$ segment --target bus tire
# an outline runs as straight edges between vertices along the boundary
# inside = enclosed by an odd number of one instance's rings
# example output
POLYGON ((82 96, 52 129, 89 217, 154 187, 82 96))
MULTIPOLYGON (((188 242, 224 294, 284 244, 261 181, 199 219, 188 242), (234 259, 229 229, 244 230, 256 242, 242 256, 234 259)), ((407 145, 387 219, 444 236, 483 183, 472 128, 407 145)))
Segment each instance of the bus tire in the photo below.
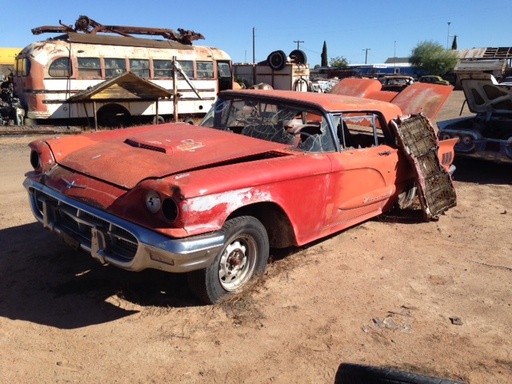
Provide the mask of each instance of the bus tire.
POLYGON ((164 124, 165 122, 165 120, 163 116, 159 115, 158 118, 156 115, 153 119, 153 124, 157 125, 160 124, 164 124))
POLYGON ((286 64, 287 60, 287 57, 283 50, 279 50, 273 52, 269 54, 267 58, 268 64, 273 70, 277 71, 283 69, 286 64))
POLYGON ((103 127, 115 128, 120 127, 125 123, 130 116, 130 112, 123 107, 117 104, 107 104, 99 109, 97 113, 98 124, 103 127))

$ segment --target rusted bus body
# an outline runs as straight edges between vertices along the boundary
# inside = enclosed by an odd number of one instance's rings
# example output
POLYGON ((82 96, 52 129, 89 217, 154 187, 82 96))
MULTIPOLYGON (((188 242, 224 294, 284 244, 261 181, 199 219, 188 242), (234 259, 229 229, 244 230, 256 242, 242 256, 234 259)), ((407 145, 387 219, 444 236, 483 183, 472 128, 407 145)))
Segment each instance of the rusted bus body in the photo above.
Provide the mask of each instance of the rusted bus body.
MULTIPOLYGON (((202 117, 210 108, 220 90, 231 89, 233 84, 231 59, 228 54, 217 48, 187 45, 176 42, 127 37, 91 35, 76 33, 68 33, 57 38, 30 44, 21 51, 16 60, 14 81, 16 92, 26 112, 26 118, 37 120, 89 118, 95 115, 92 103, 70 103, 69 98, 85 90, 125 72, 129 71, 178 95, 178 113, 181 120, 193 117, 202 117), (186 76, 179 72, 173 74, 174 60, 179 64, 186 76)), ((155 101, 138 102, 123 100, 105 100, 97 101, 98 118, 105 109, 115 104, 123 108, 132 116, 150 116, 157 115, 169 118, 174 115, 174 102, 171 98, 158 101, 158 108, 155 101)))

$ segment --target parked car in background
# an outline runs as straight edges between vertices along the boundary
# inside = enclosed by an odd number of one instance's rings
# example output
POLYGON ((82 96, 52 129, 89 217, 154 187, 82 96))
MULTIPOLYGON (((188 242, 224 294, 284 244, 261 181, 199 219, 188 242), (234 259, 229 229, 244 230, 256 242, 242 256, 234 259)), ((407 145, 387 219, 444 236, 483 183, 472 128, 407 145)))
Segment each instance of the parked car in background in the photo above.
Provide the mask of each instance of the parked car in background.
POLYGON ((445 81, 442 77, 435 75, 426 75, 419 77, 418 81, 424 83, 434 84, 445 85, 450 85, 450 84, 446 79, 445 81))
MULTIPOLYGON (((150 268, 176 273, 187 272, 190 290, 205 303, 214 303, 242 290, 264 272, 271 248, 299 246, 335 233, 399 206, 405 209, 418 194, 425 220, 435 219, 457 202, 451 179, 454 139, 438 143, 429 118, 422 114, 409 116, 396 104, 367 98, 319 93, 267 90, 221 91, 217 101, 200 126, 185 124, 162 124, 33 141, 30 145, 32 170, 28 172, 24 183, 34 215, 43 225, 76 249, 84 250, 103 263, 134 271, 150 268)), ((431 85, 429 92, 414 92, 403 100, 405 106, 444 102, 451 89, 431 85)))
POLYGON ((379 79, 382 84, 382 90, 387 91, 400 92, 404 89, 410 85, 414 84, 414 78, 410 76, 400 75, 393 75, 391 76, 385 76, 379 79))
POLYGON ((507 77, 503 77, 499 82, 499 84, 501 84, 508 85, 508 86, 512 85, 512 76, 505 76, 507 77))
POLYGON ((439 139, 459 138, 459 142, 455 146, 456 155, 504 163, 512 163, 512 100, 511 87, 497 81, 491 74, 483 73, 461 73, 459 78, 469 109, 476 115, 472 116, 437 122, 439 139))

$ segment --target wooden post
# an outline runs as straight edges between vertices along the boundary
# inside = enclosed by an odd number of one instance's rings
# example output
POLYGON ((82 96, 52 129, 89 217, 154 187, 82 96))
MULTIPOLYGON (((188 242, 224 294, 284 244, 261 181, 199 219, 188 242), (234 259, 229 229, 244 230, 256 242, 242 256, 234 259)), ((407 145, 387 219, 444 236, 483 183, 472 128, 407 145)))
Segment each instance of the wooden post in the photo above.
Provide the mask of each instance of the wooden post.
POLYGON ((97 114, 97 110, 96 103, 93 99, 93 104, 94 120, 94 127, 97 132, 98 127, 97 114))
POLYGON ((178 122, 178 97, 179 99, 178 90, 178 79, 177 72, 178 72, 176 64, 177 58, 176 56, 173 56, 173 110, 174 122, 178 122))

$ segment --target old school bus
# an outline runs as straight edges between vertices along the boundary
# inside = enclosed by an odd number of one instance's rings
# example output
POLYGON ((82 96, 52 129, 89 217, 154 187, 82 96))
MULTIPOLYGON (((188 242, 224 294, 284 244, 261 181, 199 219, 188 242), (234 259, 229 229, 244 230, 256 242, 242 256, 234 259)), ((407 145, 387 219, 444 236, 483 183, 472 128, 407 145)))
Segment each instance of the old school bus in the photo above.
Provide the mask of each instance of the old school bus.
POLYGON ((214 102, 219 91, 233 88, 232 64, 229 55, 217 48, 192 45, 192 41, 205 37, 192 31, 153 28, 112 26, 104 26, 85 16, 80 16, 74 27, 63 25, 52 27, 40 27, 32 30, 33 34, 48 33, 63 33, 56 37, 33 43, 24 48, 16 58, 13 79, 16 93, 25 111, 25 118, 34 123, 51 120, 72 119, 90 119, 94 117, 100 125, 109 126, 121 125, 126 122, 141 117, 160 121, 169 120, 192 122, 202 118, 214 102), (129 72, 147 88, 148 82, 158 90, 167 90, 167 97, 161 97, 161 92, 155 92, 159 97, 138 97, 137 87, 125 89, 124 96, 114 90, 119 86, 115 80, 129 72), (78 103, 76 96, 103 84, 111 84, 110 97, 92 95, 88 98, 82 97, 78 103), (163 39, 132 37, 137 34, 160 35, 163 39))

